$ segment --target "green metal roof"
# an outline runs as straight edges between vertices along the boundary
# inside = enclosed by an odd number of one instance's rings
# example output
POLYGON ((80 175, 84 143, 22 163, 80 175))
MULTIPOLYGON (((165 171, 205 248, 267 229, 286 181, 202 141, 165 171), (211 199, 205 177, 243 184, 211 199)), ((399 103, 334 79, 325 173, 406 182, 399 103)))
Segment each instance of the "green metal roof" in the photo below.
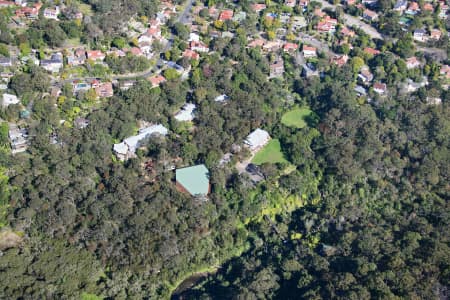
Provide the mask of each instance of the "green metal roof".
POLYGON ((209 172, 205 165, 200 165, 179 169, 176 170, 176 181, 180 184, 193 196, 198 195, 207 195, 209 191, 209 172))

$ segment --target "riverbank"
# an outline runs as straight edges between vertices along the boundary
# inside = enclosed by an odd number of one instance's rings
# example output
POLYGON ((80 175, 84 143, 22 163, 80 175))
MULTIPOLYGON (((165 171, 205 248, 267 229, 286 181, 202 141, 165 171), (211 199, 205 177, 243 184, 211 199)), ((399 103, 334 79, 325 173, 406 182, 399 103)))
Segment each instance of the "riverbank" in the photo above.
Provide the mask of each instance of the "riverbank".
POLYGON ((250 244, 246 243, 241 247, 236 249, 230 253, 230 255, 221 261, 219 261, 213 266, 204 266, 200 267, 194 271, 187 273, 178 280, 173 284, 169 286, 170 292, 169 291, 170 299, 178 299, 177 296, 198 285, 199 284, 210 275, 215 274, 221 267, 225 263, 231 259, 235 257, 241 256, 244 252, 250 250, 250 244))
POLYGON ((192 273, 183 280, 177 283, 176 287, 171 294, 171 299, 179 299, 179 296, 183 293, 192 288, 196 286, 206 279, 209 275, 213 275, 214 274, 218 271, 220 267, 219 266, 215 266, 196 272, 192 273))

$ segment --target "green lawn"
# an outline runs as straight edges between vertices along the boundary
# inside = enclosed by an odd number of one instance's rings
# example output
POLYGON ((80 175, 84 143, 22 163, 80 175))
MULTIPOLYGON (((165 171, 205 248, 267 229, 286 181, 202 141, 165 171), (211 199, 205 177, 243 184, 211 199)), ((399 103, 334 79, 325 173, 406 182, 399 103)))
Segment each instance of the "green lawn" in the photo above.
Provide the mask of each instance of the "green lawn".
POLYGON ((297 108, 292 110, 285 113, 282 117, 281 121, 285 126, 298 128, 302 128, 306 126, 307 125, 305 119, 313 113, 309 108, 297 108))
POLYGON ((267 145, 256 154, 252 161, 252 163, 257 164, 255 165, 260 165, 267 162, 268 163, 276 163, 287 162, 287 161, 284 157, 283 153, 281 151, 281 147, 280 143, 278 139, 272 139, 267 145))

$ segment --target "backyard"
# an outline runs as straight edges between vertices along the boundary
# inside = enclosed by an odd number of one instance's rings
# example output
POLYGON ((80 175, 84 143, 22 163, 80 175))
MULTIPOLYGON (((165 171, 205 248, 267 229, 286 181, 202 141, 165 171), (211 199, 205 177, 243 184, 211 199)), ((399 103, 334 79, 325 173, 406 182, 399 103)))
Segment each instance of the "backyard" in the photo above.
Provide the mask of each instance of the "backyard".
POLYGON ((287 162, 281 150, 281 146, 279 140, 277 139, 272 139, 267 145, 256 154, 252 161, 253 164, 260 165, 266 163, 280 163, 287 162))
POLYGON ((287 112, 283 115, 281 120, 282 124, 283 124, 288 127, 301 128, 305 127, 307 125, 306 120, 313 112, 308 108, 304 107, 305 108, 296 108, 292 110, 287 112))

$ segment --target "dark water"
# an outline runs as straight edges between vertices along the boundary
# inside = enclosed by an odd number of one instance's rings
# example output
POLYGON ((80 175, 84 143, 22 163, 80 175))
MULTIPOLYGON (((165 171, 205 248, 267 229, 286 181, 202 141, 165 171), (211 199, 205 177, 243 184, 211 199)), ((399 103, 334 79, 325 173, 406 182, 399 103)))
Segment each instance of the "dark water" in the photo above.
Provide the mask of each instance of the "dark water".
POLYGON ((183 294, 202 282, 208 277, 210 273, 206 272, 201 272, 203 273, 196 273, 186 279, 180 283, 176 290, 172 293, 171 299, 174 300, 182 300, 183 298, 183 294))

